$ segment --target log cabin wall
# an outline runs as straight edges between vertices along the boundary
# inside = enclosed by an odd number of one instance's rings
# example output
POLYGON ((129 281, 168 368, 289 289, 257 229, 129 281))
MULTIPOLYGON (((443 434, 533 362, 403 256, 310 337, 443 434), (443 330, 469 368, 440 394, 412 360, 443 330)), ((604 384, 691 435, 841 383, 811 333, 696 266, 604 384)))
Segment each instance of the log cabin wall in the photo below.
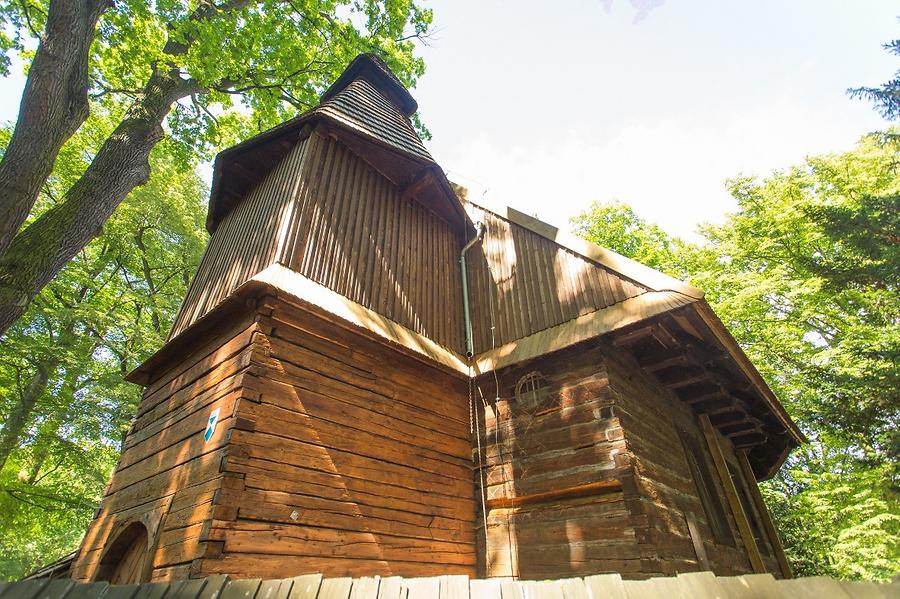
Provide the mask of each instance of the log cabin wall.
MULTIPOLYGON (((498 371, 496 382, 491 373, 476 380, 485 403, 475 455, 481 470, 474 483, 479 494, 483 480, 487 513, 487 546, 481 509, 476 520, 479 543, 479 575, 529 579, 616 572, 627 578, 643 578, 709 569, 719 575, 745 574, 753 571, 696 418, 687 407, 643 371, 626 352, 602 342, 592 342, 498 371), (708 476, 707 496, 720 507, 725 529, 724 541, 717 540, 687 460, 686 446, 694 446, 708 476), (700 563, 688 525, 688 513, 694 520, 708 563, 700 563)), ((756 530, 767 571, 778 574, 778 565, 761 530, 756 530)), ((739 465, 734 453, 720 437, 736 484, 756 484, 738 477, 739 465)))
POLYGON ((286 302, 273 300, 265 306, 259 319, 260 367, 244 380, 256 400, 240 404, 224 471, 241 480, 218 495, 218 509, 209 533, 210 552, 199 569, 199 575, 225 573, 238 578, 288 576, 309 573, 339 576, 475 574, 474 511, 466 379, 458 373, 449 373, 349 331, 286 302))
POLYGON ((471 220, 483 222, 486 228, 483 242, 471 250, 467 258, 475 350, 476 354, 526 336, 645 293, 648 289, 614 272, 490 211, 469 203, 467 207, 471 220))
MULTIPOLYGON (((602 347, 615 409, 624 433, 625 442, 632 461, 639 498, 633 515, 645 524, 640 536, 647 548, 643 572, 648 575, 673 575, 679 572, 707 569, 698 556, 688 521, 693 518, 710 568, 716 575, 733 575, 754 572, 730 508, 696 415, 670 391, 662 386, 636 363, 629 353, 610 345, 602 347), (702 477, 707 477, 706 483, 696 480, 688 461, 688 452, 694 453, 702 477), (706 493, 708 506, 703 504, 700 493, 706 493)), ((736 485, 753 484, 757 481, 743 481, 735 453, 728 440, 718 437, 736 485)), ((761 530, 757 530, 758 542, 767 571, 779 576, 779 569, 770 545, 761 530)), ((748 513, 752 522, 759 522, 758 517, 748 513)))
POLYGON ((260 184, 224 217, 215 230, 171 332, 170 339, 201 317, 241 284, 266 267, 277 262, 449 348, 461 352, 463 328, 458 254, 461 247, 459 236, 449 224, 415 199, 402 197, 399 188, 336 138, 316 132, 296 145, 260 184))
POLYGON ((486 524, 480 509, 476 520, 479 542, 479 575, 484 576, 511 576, 526 579, 574 576, 617 571, 625 577, 640 577, 642 570, 642 553, 638 525, 629 508, 637 500, 621 426, 616 414, 603 356, 596 348, 578 347, 506 369, 477 379, 478 401, 485 400, 479 425, 480 439, 473 450, 481 470, 474 483, 478 491, 485 483, 486 524))
POLYGON ((204 556, 206 546, 200 539, 201 531, 213 515, 215 494, 230 476, 219 471, 227 446, 227 433, 233 421, 232 415, 243 393, 243 377, 251 365, 253 332, 257 329, 251 317, 239 319, 219 334, 207 339, 199 348, 159 372, 146 388, 133 425, 124 442, 123 451, 98 511, 88 530, 72 572, 72 578, 83 581, 94 580, 106 551, 129 525, 137 523, 147 530, 147 554, 142 558, 148 570, 147 577, 156 580, 188 578, 191 561, 204 556), (212 410, 219 410, 219 421, 209 441, 202 437, 212 410))

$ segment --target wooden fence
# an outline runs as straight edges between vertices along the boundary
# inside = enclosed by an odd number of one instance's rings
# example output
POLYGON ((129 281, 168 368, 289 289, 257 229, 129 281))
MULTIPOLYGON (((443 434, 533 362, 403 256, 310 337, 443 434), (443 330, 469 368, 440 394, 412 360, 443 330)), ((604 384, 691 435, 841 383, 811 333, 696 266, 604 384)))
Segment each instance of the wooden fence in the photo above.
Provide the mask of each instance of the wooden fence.
POLYGON ((231 580, 226 576, 214 576, 202 579, 135 585, 111 586, 104 582, 81 584, 65 579, 42 579, 0 584, 0 599, 364 599, 642 599, 646 598, 683 599, 745 598, 750 599, 873 599, 900 598, 900 581, 886 584, 838 581, 823 577, 776 580, 769 573, 730 577, 717 577, 707 571, 641 581, 623 580, 616 574, 548 581, 478 580, 460 576, 443 576, 427 578, 339 578, 323 579, 319 574, 276 580, 231 580))

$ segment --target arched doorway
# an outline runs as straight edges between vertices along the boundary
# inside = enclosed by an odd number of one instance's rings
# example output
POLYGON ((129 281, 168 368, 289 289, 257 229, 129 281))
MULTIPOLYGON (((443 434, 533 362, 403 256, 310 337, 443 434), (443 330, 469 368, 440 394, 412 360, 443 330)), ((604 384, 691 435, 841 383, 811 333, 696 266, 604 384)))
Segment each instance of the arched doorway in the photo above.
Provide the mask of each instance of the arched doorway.
POLYGON ((140 523, 132 523, 122 531, 112 543, 108 545, 95 576, 95 580, 104 580, 112 584, 130 584, 146 582, 149 578, 148 547, 148 533, 146 527, 140 523))

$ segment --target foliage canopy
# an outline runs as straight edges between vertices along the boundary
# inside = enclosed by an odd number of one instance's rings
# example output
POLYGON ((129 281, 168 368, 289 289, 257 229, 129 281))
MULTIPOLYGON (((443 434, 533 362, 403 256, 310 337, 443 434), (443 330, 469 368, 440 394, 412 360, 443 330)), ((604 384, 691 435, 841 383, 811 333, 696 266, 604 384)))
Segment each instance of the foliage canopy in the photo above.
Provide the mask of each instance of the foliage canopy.
POLYGON ((898 237, 900 226, 900 174, 897 160, 900 142, 894 133, 865 136, 851 152, 810 158, 804 163, 761 179, 742 177, 727 182, 738 208, 723 225, 701 227, 702 246, 672 238, 622 204, 596 204, 572 221, 577 233, 597 243, 644 262, 705 290, 708 300, 812 442, 794 453, 776 479, 764 486, 765 496, 785 538, 786 550, 798 574, 887 579, 900 569, 900 501, 897 494, 900 411, 900 318, 898 237))

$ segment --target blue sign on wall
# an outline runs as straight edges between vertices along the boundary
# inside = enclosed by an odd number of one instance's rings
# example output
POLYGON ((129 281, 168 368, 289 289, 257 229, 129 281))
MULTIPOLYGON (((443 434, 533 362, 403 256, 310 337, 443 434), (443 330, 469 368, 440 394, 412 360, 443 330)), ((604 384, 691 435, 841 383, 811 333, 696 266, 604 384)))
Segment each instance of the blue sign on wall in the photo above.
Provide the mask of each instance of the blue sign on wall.
POLYGON ((217 408, 211 412, 209 417, 207 426, 204 435, 204 441, 209 442, 213 435, 215 431, 220 410, 217 408))

